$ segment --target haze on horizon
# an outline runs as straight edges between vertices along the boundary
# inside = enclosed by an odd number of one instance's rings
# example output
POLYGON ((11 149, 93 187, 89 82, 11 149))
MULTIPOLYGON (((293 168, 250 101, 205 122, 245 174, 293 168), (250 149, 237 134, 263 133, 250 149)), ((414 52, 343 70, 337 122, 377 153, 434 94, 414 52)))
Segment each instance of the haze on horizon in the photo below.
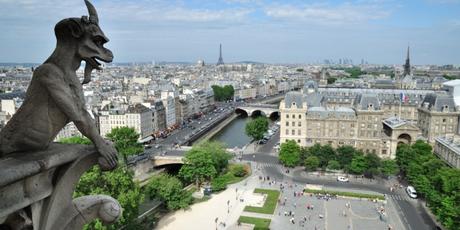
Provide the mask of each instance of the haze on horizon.
MULTIPOLYGON (((101 27, 111 40, 106 46, 115 52, 115 62, 183 61, 192 62, 202 59, 207 63, 217 62, 219 42, 223 44, 224 62, 252 61, 271 63, 311 63, 328 59, 351 58, 357 64, 363 59, 370 63, 379 64, 400 64, 404 62, 407 45, 411 45, 411 62, 416 65, 429 64, 460 64, 460 0, 410 0, 406 1, 388 0, 312 1, 290 0, 283 1, 267 0, 221 0, 209 1, 189 0, 185 1, 175 0, 92 0, 99 13, 101 27)), ((83 0, 0 0, 0 62, 28 62, 41 63, 50 55, 55 46, 54 26, 59 20, 69 17, 80 17, 87 14, 83 0)))

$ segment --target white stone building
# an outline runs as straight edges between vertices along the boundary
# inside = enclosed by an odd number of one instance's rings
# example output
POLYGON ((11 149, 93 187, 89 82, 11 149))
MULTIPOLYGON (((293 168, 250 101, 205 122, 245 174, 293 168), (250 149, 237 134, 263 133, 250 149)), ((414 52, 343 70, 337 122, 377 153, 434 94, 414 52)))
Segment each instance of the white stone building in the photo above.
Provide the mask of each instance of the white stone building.
POLYGON ((137 104, 133 106, 128 106, 127 109, 119 108, 113 108, 107 109, 100 111, 99 116, 99 124, 100 132, 101 136, 105 136, 110 133, 113 128, 122 127, 129 127, 134 128, 136 132, 140 134, 140 140, 153 134, 153 121, 152 111, 148 108, 141 104, 137 104))

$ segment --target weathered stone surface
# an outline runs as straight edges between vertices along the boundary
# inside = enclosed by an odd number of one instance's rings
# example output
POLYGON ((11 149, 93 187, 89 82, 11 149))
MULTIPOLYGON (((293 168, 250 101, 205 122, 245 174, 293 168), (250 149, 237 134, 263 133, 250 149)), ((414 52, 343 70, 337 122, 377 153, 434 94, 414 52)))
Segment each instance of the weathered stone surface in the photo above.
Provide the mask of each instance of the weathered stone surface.
POLYGON ((6 176, 0 178, 0 223, 11 225, 9 220, 23 218, 19 223, 22 227, 25 222, 31 221, 35 229, 80 229, 87 222, 99 217, 103 222, 110 223, 116 220, 121 214, 121 207, 115 199, 104 195, 84 196, 73 200, 72 195, 81 175, 97 163, 100 156, 93 146, 57 144, 52 144, 48 150, 36 152, 14 154, 0 159, 0 171, 6 176), (24 216, 23 210, 31 208, 32 216, 24 216))
POLYGON ((67 229, 81 229, 83 225, 97 218, 106 223, 112 223, 121 216, 121 207, 115 199, 105 195, 95 195, 80 197, 74 200, 72 196, 75 188, 82 174, 98 163, 103 170, 114 169, 117 165, 117 152, 111 143, 100 136, 93 120, 86 109, 82 86, 91 80, 92 69, 101 69, 98 61, 111 62, 113 58, 112 52, 102 46, 109 41, 99 26, 99 19, 95 8, 89 1, 85 0, 89 15, 78 18, 68 18, 61 21, 55 27, 57 46, 50 57, 34 71, 33 76, 22 105, 0 133, 0 229, 27 229, 44 230, 67 229), (94 146, 54 144, 52 142, 60 130, 69 122, 74 122, 81 133, 93 142, 94 146), (83 83, 79 82, 76 72, 84 60, 86 64, 83 83))
POLYGON ((86 109, 82 86, 76 74, 76 70, 80 67, 82 61, 86 62, 83 84, 88 83, 91 78, 92 69, 100 69, 100 64, 97 60, 110 62, 114 59, 111 51, 102 46, 109 41, 99 26, 99 20, 96 10, 92 4, 85 0, 89 13, 89 17, 62 19, 55 27, 55 33, 57 40, 57 45, 54 51, 46 61, 34 71, 33 76, 22 105, 6 125, 0 132, 0 157, 11 153, 42 150, 47 149, 58 133, 68 122, 74 122, 80 132, 91 140, 105 160, 101 161, 101 167, 106 170, 115 168, 117 164, 117 153, 112 144, 101 137, 92 118, 86 109))

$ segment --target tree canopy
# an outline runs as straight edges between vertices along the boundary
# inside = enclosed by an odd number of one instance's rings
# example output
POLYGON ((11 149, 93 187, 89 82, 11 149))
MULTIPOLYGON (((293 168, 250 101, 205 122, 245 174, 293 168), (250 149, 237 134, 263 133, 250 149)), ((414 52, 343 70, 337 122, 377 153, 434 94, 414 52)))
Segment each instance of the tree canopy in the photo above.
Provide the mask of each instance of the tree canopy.
POLYGON ((174 210, 187 208, 191 204, 193 200, 191 193, 183 189, 183 185, 181 181, 175 177, 164 173, 156 175, 151 178, 145 188, 147 195, 152 199, 157 198, 164 202, 169 210, 174 210))
POLYGON ((312 171, 316 170, 319 166, 320 162, 318 157, 314 156, 310 156, 306 158, 304 163, 306 171, 312 171))
POLYGON ((191 182, 195 182, 199 187, 202 182, 211 180, 213 178, 227 167, 228 161, 231 157, 226 151, 224 145, 220 143, 216 142, 202 142, 197 145, 193 146, 192 149, 187 152, 184 157, 184 164, 181 168, 179 172, 179 176, 185 180, 191 182))
POLYGON ((432 149, 430 145, 422 141, 418 141, 411 146, 403 144, 398 147, 396 155, 396 161, 402 171, 410 183, 416 188, 418 195, 425 198, 428 206, 447 229, 457 229, 460 224, 460 209, 457 208, 460 207, 460 170, 449 167, 432 153, 432 149))
POLYGON ((281 144, 281 146, 279 155, 279 159, 284 165, 289 167, 293 167, 299 164, 300 156, 300 147, 296 142, 292 140, 289 140, 284 143, 281 144))
POLYGON ((123 157, 125 164, 126 164, 128 156, 135 155, 143 152, 143 148, 142 144, 138 143, 139 135, 133 128, 125 127, 118 127, 111 130, 112 131, 105 136, 112 141, 119 154, 123 157))
POLYGON ((256 140, 259 140, 263 138, 268 129, 269 123, 268 119, 265 117, 260 116, 250 121, 246 124, 245 131, 246 134, 256 140))
MULTIPOLYGON (((100 221, 96 220, 89 224, 85 225, 85 229, 95 229, 99 230, 114 229, 118 229, 123 226, 127 226, 127 229, 137 229, 136 220, 138 216, 138 208, 144 197, 142 192, 138 183, 134 182, 134 175, 133 171, 125 167, 120 167, 112 171, 102 172, 98 166, 95 166, 91 169, 83 174, 74 192, 74 197, 97 194, 107 194, 118 200, 123 209, 123 214, 119 221, 112 225, 108 226, 104 226, 100 221)), ((60 140, 61 143, 75 144, 92 144, 88 139, 80 137, 72 137, 60 140)))
POLYGON ((224 101, 231 100, 234 96, 234 89, 232 85, 226 85, 223 87, 217 85, 213 85, 212 87, 214 95, 215 100, 218 101, 224 101))

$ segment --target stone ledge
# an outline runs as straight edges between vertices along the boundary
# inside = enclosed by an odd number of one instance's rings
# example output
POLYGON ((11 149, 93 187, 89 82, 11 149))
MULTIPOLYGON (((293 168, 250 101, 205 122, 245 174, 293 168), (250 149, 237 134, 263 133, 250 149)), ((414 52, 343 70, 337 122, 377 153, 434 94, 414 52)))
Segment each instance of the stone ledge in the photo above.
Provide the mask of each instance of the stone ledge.
POLYGON ((6 156, 0 159, 0 170, 1 174, 0 181, 0 187, 2 187, 13 183, 19 180, 29 177, 56 167, 73 161, 80 157, 94 153, 97 153, 96 149, 92 146, 69 144, 64 144, 52 143, 47 150, 31 152, 14 153, 6 156))

